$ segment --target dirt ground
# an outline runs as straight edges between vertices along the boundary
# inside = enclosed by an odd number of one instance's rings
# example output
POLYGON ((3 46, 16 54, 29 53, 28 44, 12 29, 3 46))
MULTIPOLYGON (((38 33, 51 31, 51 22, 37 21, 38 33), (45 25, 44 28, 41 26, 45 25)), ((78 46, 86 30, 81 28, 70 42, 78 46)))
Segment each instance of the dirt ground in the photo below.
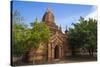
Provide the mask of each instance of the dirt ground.
MULTIPOLYGON (((93 57, 94 56, 91 56, 87 55, 89 56, 85 55, 81 55, 77 56, 68 56, 61 60, 57 59, 56 58, 53 62, 49 63, 47 62, 42 64, 56 64, 67 63, 65 64, 70 63, 75 63, 84 62, 88 62, 97 61, 97 56, 93 57)), ((25 65, 23 66, 28 65, 43 65, 41 64, 29 64, 18 61, 19 62, 14 63, 14 66, 20 66, 20 65, 22 66, 25 65)))
POLYGON ((55 63, 73 63, 82 62, 86 62, 97 61, 97 57, 85 56, 67 56, 66 58, 58 61, 52 62, 55 63))

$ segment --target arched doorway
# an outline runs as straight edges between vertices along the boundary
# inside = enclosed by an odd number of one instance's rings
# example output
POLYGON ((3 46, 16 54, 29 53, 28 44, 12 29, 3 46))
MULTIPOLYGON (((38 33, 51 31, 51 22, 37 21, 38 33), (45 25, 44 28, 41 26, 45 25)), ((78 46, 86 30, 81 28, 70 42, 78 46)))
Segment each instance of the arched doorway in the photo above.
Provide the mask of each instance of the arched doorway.
POLYGON ((56 45, 54 51, 54 59, 59 59, 59 46, 56 45))

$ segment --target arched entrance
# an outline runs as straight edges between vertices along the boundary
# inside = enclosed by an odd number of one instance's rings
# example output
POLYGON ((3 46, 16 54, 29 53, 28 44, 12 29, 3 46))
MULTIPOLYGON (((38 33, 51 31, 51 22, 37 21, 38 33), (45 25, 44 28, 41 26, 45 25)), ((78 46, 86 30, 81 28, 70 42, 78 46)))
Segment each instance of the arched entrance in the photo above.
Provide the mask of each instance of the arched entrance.
POLYGON ((54 51, 54 59, 59 59, 59 46, 56 45, 54 51))

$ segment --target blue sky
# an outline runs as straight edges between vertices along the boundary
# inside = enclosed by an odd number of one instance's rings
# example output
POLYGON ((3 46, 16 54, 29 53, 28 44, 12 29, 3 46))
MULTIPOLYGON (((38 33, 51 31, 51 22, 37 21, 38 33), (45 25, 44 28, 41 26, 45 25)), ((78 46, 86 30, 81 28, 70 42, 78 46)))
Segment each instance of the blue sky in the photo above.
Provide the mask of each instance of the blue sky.
POLYGON ((66 26, 70 27, 72 23, 75 23, 75 21, 79 20, 80 16, 86 17, 87 15, 94 11, 95 8, 94 7, 96 6, 92 5, 86 5, 72 4, 65 4, 51 3, 37 2, 35 2, 31 1, 33 2, 28 1, 30 2, 26 1, 13 1, 13 6, 12 7, 13 11, 18 10, 20 13, 22 17, 23 15, 25 23, 29 25, 32 21, 33 23, 36 17, 37 17, 40 22, 42 20, 42 16, 43 16, 45 12, 48 7, 51 9, 53 14, 54 14, 55 18, 55 22, 58 26, 62 25, 61 26, 63 30, 64 31, 66 27, 66 26))

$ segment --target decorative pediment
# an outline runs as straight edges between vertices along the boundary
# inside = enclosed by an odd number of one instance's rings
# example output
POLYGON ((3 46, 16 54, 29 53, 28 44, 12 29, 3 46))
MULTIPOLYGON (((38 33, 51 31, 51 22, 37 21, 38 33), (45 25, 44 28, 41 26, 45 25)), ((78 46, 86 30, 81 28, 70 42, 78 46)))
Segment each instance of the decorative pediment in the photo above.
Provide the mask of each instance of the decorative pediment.
POLYGON ((56 35, 54 35, 50 38, 50 42, 51 42, 54 43, 52 42, 57 43, 63 43, 63 37, 61 37, 61 33, 60 35, 57 31, 55 34, 56 35))

